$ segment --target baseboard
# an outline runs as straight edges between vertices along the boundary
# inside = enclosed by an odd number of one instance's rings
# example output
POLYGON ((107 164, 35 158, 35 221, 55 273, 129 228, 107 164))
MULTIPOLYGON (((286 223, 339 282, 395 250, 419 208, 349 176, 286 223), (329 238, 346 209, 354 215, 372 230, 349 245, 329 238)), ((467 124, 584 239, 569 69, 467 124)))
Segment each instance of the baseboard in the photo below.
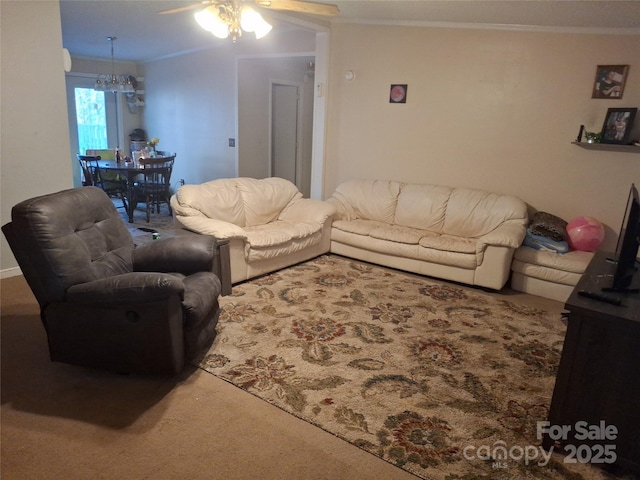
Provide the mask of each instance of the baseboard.
POLYGON ((18 267, 11 267, 13 268, 9 268, 1 270, 0 271, 0 279, 2 279, 17 276, 22 275, 22 270, 18 267))

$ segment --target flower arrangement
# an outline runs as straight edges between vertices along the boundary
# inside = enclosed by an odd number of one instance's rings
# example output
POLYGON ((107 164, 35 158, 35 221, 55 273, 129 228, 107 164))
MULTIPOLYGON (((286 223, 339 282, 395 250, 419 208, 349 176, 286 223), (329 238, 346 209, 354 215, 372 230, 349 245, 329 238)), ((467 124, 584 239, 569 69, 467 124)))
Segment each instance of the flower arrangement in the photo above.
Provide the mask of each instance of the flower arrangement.
POLYGON ((155 148, 157 144, 158 144, 160 140, 156 137, 153 137, 152 139, 147 142, 147 145, 153 148, 155 148))

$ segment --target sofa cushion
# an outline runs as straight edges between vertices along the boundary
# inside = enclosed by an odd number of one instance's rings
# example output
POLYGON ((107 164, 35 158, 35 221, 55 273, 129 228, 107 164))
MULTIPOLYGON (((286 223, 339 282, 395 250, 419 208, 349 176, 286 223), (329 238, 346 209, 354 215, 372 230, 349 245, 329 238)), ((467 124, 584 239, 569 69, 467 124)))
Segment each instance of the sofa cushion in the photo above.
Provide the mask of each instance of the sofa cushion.
POLYGON ((179 216, 203 216, 234 224, 241 227, 245 225, 245 211, 240 191, 235 187, 236 179, 218 179, 196 185, 185 185, 179 188, 175 195, 177 202, 173 202, 172 206, 179 216))
POLYGON ((361 180, 350 180, 338 186, 335 193, 333 195, 346 209, 350 220, 360 218, 392 224, 394 221, 397 199, 400 191, 401 183, 393 181, 361 180))
POLYGON ((245 232, 247 236, 247 241, 251 248, 260 248, 280 245, 288 242, 294 239, 298 239, 314 235, 316 233, 321 231, 322 226, 314 223, 292 223, 281 221, 276 221, 268 224, 254 226, 245 228, 245 232))
POLYGON ((354 234, 369 236, 375 229, 389 226, 386 223, 377 221, 362 219, 356 219, 351 221, 343 220, 337 220, 333 221, 332 226, 335 229, 354 234))
POLYGON ((475 269, 478 265, 478 256, 474 254, 447 251, 430 248, 419 248, 419 259, 423 261, 433 263, 467 269, 475 269))
POLYGON ((427 185, 405 184, 402 188, 398 198, 394 222, 399 225, 436 232, 442 232, 448 200, 452 190, 450 187, 442 186, 427 185))
POLYGON ((480 244, 476 240, 462 237, 457 237, 448 235, 423 236, 420 241, 420 258, 425 261, 464 268, 473 269, 482 263, 484 251, 484 246, 480 244))
POLYGON ((430 237, 432 236, 436 236, 437 234, 423 230, 416 229, 397 225, 385 225, 373 229, 370 234, 371 237, 398 243, 412 244, 416 244, 420 243, 422 238, 426 236, 430 237))
POLYGON ((248 233, 248 241, 245 245, 245 259, 249 263, 266 260, 295 253, 304 249, 318 244, 322 238, 322 231, 318 230, 306 235, 294 236, 295 232, 283 230, 273 231, 264 231, 248 233), (250 244, 252 238, 254 243, 250 244), (288 237, 288 240, 283 240, 288 237))
POLYGON ((502 195, 484 191, 462 188, 457 188, 452 191, 448 202, 445 220, 442 232, 446 234, 463 237, 480 237, 511 221, 515 221, 523 225, 523 230, 527 222, 528 216, 526 204, 521 200, 512 196, 502 195))
POLYGON ((245 178, 235 179, 237 188, 240 193, 244 210, 246 223, 241 226, 252 226, 265 224, 274 221, 285 207, 295 199, 303 197, 294 184, 287 180, 275 177, 261 179, 245 178))
POLYGON ((575 286, 580 279, 582 275, 577 273, 559 270, 545 266, 531 264, 514 259, 511 266, 511 270, 515 273, 521 274, 525 277, 534 278, 548 282, 564 285, 575 286))
POLYGON ((525 246, 521 246, 515 251, 511 269, 514 273, 524 277, 536 279, 553 284, 557 284, 569 286, 575 286, 581 277, 587 267, 593 256, 593 252, 572 251, 563 254, 550 251, 540 250, 525 246))
POLYGON ((279 256, 291 254, 317 244, 322 240, 322 224, 306 222, 292 223, 284 221, 276 221, 268 224, 245 227, 246 238, 245 251, 245 258, 248 263, 274 258, 279 256))
POLYGON ((175 195, 177 201, 171 203, 180 217, 199 216, 219 220, 242 227, 264 224, 275 220, 285 208, 293 201, 303 197, 294 184, 282 178, 274 178, 257 179, 243 177, 219 179, 197 185, 186 185, 181 187, 175 195))
POLYGON ((526 264, 549 268, 554 270, 573 273, 581 275, 584 271, 593 257, 594 252, 571 251, 564 254, 521 246, 514 253, 514 259, 526 264))
POLYGON ((333 228, 331 232, 331 241, 360 248, 361 249, 382 253, 387 255, 416 259, 420 258, 418 252, 420 249, 419 245, 396 242, 392 242, 367 235, 360 235, 333 228))
POLYGON ((471 254, 475 254, 478 249, 478 242, 472 239, 461 237, 457 237, 449 235, 431 235, 429 236, 424 236, 421 238, 419 243, 421 247, 444 251, 451 252, 471 254))

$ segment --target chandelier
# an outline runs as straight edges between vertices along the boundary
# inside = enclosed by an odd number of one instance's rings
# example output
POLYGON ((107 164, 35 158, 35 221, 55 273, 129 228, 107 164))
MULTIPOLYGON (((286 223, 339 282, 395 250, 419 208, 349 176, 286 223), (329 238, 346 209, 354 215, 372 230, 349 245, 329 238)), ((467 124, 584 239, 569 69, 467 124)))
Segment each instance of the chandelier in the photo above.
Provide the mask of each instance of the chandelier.
POLYGON ((237 0, 230 0, 214 4, 194 14, 196 20, 201 27, 210 32, 215 36, 222 39, 231 36, 234 43, 238 38, 242 36, 242 32, 253 32, 257 39, 264 37, 271 31, 272 27, 269 23, 265 21, 261 15, 251 7, 246 5, 240 6, 237 0))
POLYGON ((131 94, 135 93, 135 86, 132 81, 132 77, 129 75, 116 75, 115 72, 114 47, 113 43, 118 38, 114 36, 110 36, 106 38, 111 43, 111 52, 112 74, 98 74, 94 87, 94 90, 105 91, 109 92, 131 94))

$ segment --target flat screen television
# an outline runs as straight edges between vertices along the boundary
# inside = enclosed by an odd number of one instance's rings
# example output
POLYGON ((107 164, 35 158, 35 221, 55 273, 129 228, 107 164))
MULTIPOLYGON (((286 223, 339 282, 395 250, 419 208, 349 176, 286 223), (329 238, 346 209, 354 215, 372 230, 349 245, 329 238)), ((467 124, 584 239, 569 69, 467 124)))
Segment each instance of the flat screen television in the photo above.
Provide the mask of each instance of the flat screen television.
POLYGON ((611 287, 605 290, 617 292, 628 292, 633 279, 634 274, 637 268, 636 263, 636 259, 640 245, 640 199, 638 191, 633 183, 631 187, 623 220, 618 239, 615 255, 615 266, 612 283, 611 287))

